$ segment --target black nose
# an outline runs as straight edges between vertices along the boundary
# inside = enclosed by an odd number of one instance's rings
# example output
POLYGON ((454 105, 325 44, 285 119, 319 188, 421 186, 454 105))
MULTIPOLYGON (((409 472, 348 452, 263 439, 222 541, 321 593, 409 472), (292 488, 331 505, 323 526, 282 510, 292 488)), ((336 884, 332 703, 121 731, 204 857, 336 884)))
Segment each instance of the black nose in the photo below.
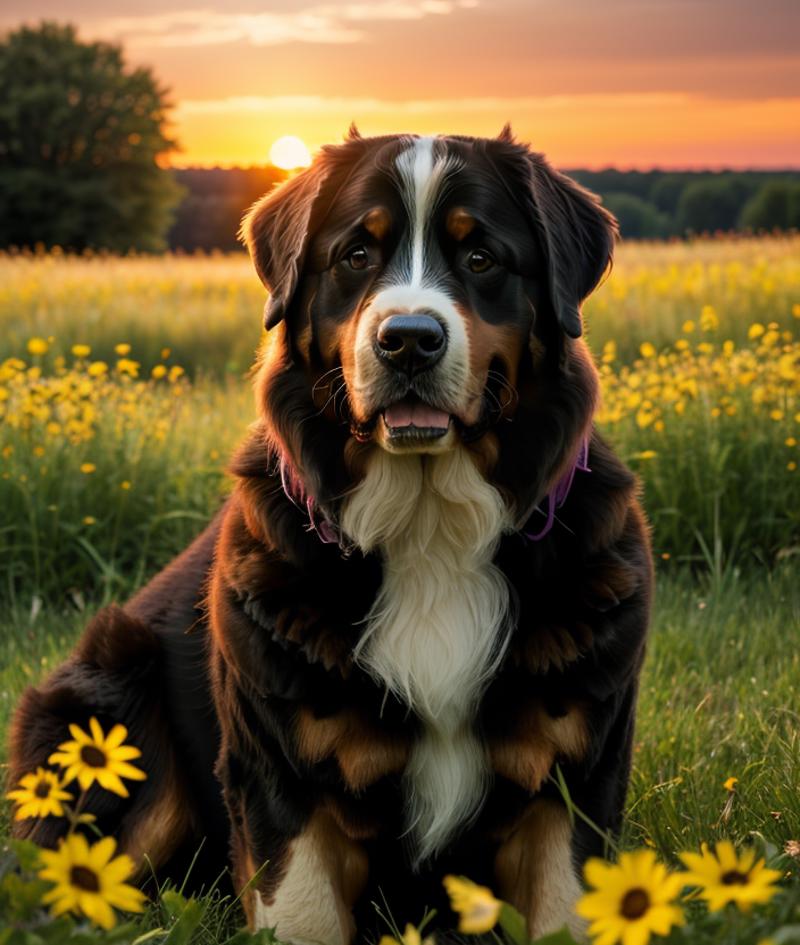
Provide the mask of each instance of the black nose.
POLYGON ((437 319, 425 314, 413 314, 411 315, 393 315, 382 321, 378 328, 375 349, 378 356, 396 370, 413 375, 430 368, 441 359, 446 349, 447 339, 443 328, 437 319))

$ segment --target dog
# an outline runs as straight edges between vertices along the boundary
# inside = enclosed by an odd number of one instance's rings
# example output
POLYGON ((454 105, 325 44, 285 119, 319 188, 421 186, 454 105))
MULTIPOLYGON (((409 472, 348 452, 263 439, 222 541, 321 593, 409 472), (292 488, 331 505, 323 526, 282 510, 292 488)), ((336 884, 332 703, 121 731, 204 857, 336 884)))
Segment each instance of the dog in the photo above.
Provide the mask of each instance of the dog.
MULTIPOLYGON (((581 305, 610 266, 618 229, 598 200, 505 131, 497 138, 391 136, 368 138, 353 129, 343 143, 323 148, 312 164, 250 208, 241 233, 269 295, 264 317, 268 332, 255 383, 259 419, 231 462, 234 492, 198 539, 124 606, 100 610, 65 664, 21 699, 11 733, 11 779, 45 763, 72 723, 125 723, 148 777, 124 799, 94 788, 86 805, 131 856, 173 876, 204 845, 194 868, 214 875, 229 865, 252 928, 273 927, 284 941, 341 945, 376 934, 376 901, 400 922, 420 920, 427 907, 452 924, 440 881, 446 873, 466 874, 518 908, 534 937, 574 922, 581 865, 620 825, 630 767, 637 686, 650 611, 652 554, 635 478, 592 427, 599 381, 582 335, 581 305)), ((65 826, 51 818, 21 822, 18 831, 52 846, 65 826)))

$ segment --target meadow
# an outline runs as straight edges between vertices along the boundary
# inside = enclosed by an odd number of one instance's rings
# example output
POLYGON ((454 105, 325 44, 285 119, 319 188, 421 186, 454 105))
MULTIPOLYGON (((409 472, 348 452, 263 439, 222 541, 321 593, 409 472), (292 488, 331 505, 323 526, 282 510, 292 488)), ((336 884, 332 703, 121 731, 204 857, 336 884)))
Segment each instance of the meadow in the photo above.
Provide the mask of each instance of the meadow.
MULTIPOLYGON (((755 839, 777 851, 800 836, 800 656, 796 647, 800 625, 800 471, 800 236, 622 244, 609 277, 585 307, 587 336, 603 379, 599 427, 641 477, 658 569, 658 590, 649 655, 642 684, 634 768, 623 847, 651 847, 667 862, 701 842, 729 838, 739 844, 755 839)), ((0 674, 0 727, 22 691, 64 656, 90 614, 105 601, 126 598, 201 529, 229 487, 224 461, 255 415, 246 372, 261 341, 262 289, 245 256, 77 257, 54 253, 0 256, 0 674)), ((756 942, 751 926, 718 941, 756 942)), ((209 927, 191 941, 216 941, 209 927)), ((781 867, 796 875, 797 865, 784 856, 781 867)), ((778 920, 766 912, 763 935, 778 920)))

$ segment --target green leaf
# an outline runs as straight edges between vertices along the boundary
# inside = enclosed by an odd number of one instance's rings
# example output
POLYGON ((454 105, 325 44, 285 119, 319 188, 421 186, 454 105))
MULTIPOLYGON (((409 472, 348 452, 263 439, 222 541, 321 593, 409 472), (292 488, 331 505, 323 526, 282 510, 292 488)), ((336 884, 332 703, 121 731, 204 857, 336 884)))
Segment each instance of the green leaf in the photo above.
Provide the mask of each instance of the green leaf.
POLYGON ((568 929, 565 927, 560 930, 537 939, 531 945, 578 945, 568 929))
POLYGON ((509 904, 504 902, 500 910, 499 921, 500 925, 508 937, 517 945, 528 945, 529 941, 525 919, 514 907, 509 904))
POLYGON ((168 921, 173 922, 182 914, 188 904, 188 900, 182 895, 174 889, 163 891, 160 897, 160 901, 166 913, 168 921))
POLYGON ((16 856, 19 865, 23 870, 34 871, 40 868, 41 864, 40 856, 41 850, 35 843, 25 840, 12 839, 8 841, 10 848, 16 856))
POLYGON ((207 903, 202 903, 194 899, 184 900, 178 893, 165 893, 162 899, 168 895, 173 896, 184 901, 184 905, 177 920, 163 941, 163 945, 188 945, 193 934, 202 921, 206 911, 207 903))

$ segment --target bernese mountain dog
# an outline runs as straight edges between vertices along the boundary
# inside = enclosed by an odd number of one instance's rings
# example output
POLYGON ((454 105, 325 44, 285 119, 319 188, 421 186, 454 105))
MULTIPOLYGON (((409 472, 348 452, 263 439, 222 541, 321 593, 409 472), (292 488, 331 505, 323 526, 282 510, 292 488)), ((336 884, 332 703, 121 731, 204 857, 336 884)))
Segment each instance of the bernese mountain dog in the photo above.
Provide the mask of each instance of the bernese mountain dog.
MULTIPOLYGON (((256 389, 258 420, 231 462, 234 491, 201 537, 126 604, 99 611, 66 663, 22 697, 11 733, 10 779, 45 764, 72 724, 123 722, 149 776, 124 799, 95 788, 86 805, 132 857, 174 876, 192 859, 212 876, 229 866, 252 928, 274 927, 283 941, 343 945, 379 931, 374 902, 404 924, 435 908, 444 926, 451 922, 441 878, 452 872, 485 884, 524 913, 533 936, 574 923, 581 865, 619 825, 629 776, 637 685, 649 615, 652 571, 648 534, 633 476, 593 428, 599 380, 582 336, 581 304, 610 266, 617 225, 598 200, 505 131, 496 139, 402 135, 368 138, 353 130, 342 144, 323 148, 311 165, 253 205, 241 233, 269 295, 256 389)), ((45 844, 57 844, 62 820, 22 821, 16 829, 45 844)))

